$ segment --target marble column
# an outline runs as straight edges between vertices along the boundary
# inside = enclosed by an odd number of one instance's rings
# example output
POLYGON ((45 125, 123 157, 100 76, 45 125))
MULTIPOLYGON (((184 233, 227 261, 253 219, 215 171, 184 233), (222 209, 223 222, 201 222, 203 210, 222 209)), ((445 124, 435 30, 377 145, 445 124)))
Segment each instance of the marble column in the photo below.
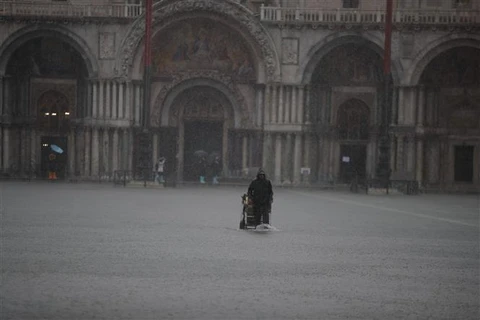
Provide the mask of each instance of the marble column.
POLYGON ((183 180, 183 176, 184 154, 184 122, 180 121, 178 126, 179 130, 178 139, 178 145, 177 156, 178 154, 177 161, 177 181, 181 182, 183 180))
POLYGON ((415 142, 417 142, 416 147, 416 164, 415 162, 416 168, 416 179, 418 182, 420 187, 423 183, 423 163, 424 161, 423 156, 424 152, 423 147, 423 139, 419 139, 415 142))
POLYGON ((297 88, 296 86, 292 86, 291 97, 291 105, 290 122, 294 124, 296 124, 300 121, 298 121, 297 101, 297 88))
POLYGON ((99 119, 103 119, 104 118, 105 110, 105 97, 104 99, 105 91, 104 86, 105 84, 103 80, 100 80, 98 84, 99 95, 98 108, 98 117, 99 119))
POLYGON ((270 122, 273 123, 277 123, 277 116, 278 102, 277 104, 278 98, 277 94, 278 90, 278 86, 279 85, 275 84, 273 86, 272 84, 272 89, 271 110, 270 108, 271 113, 270 122))
POLYGON ((424 122, 425 99, 425 88, 422 84, 422 86, 419 86, 418 91, 417 111, 416 125, 420 127, 422 127, 424 122))
POLYGON ((3 91, 4 85, 4 78, 0 76, 0 118, 3 114, 4 112, 4 89, 3 91))
POLYGON ((301 166, 301 157, 302 151, 301 153, 302 134, 301 132, 297 132, 296 134, 295 132, 294 151, 294 155, 293 176, 293 183, 296 184, 300 183, 301 173, 300 174, 301 166))
POLYGON ((276 184, 280 184, 281 183, 281 179, 282 157, 282 137, 280 133, 277 133, 275 137, 275 161, 274 176, 274 180, 276 184))
POLYGON ((152 143, 152 163, 155 164, 158 160, 158 134, 156 131, 154 134, 153 132, 152 143))
POLYGON ((85 127, 84 132, 85 149, 84 152, 84 174, 86 177, 90 177, 92 171, 91 168, 92 168, 91 163, 91 128, 89 127, 85 127))
POLYGON ((106 88, 105 93, 106 97, 105 102, 105 108, 104 106, 105 112, 105 117, 106 119, 110 119, 111 117, 111 113, 112 107, 111 103, 112 89, 112 85, 111 81, 107 80, 106 83, 106 88))
POLYGON ((117 117, 118 111, 117 113, 118 107, 117 101, 118 95, 118 91, 119 83, 115 81, 112 84, 112 114, 111 118, 115 120, 117 119, 117 117))
POLYGON ((112 167, 111 169, 113 175, 114 171, 119 169, 119 157, 118 157, 120 149, 121 149, 119 143, 119 137, 118 130, 119 129, 115 128, 113 129, 113 133, 112 140, 113 138, 112 147, 112 167))
POLYGON ((124 119, 126 119, 131 120, 132 118, 132 113, 131 115, 132 107, 131 109, 132 103, 132 99, 133 95, 131 94, 132 92, 132 83, 130 82, 126 82, 125 85, 125 106, 124 119))
POLYGON ((139 84, 135 85, 135 103, 133 107, 134 109, 135 119, 134 121, 135 125, 140 125, 141 98, 141 89, 139 84))
POLYGON ((99 130, 96 126, 92 128, 91 147, 91 176, 94 178, 98 178, 99 172, 99 130))
POLYGON ((37 144, 37 137, 35 128, 30 129, 30 170, 34 169, 36 170, 38 166, 37 148, 39 147, 39 144, 37 144))
POLYGON ((125 104, 124 93, 125 83, 123 82, 121 83, 119 83, 119 92, 118 111, 118 118, 123 119, 125 118, 125 104))
POLYGON ((262 164, 261 166, 266 170, 268 165, 267 163, 270 155, 269 151, 269 147, 268 145, 269 141, 268 136, 271 134, 267 132, 264 132, 263 135, 262 154, 262 164))
POLYGON ((93 82, 92 80, 92 115, 91 115, 93 119, 96 119, 98 115, 98 83, 95 79, 93 82))
POLYGON ((292 141, 292 133, 287 133, 286 136, 285 147, 285 151, 284 153, 285 159, 283 159, 284 165, 283 176, 283 180, 284 180, 288 183, 292 183, 293 179, 292 174, 292 158, 293 154, 292 141))
POLYGON ((133 134, 133 130, 129 129, 131 130, 125 130, 126 140, 127 138, 128 144, 127 142, 128 150, 128 170, 133 171, 133 145, 134 141, 133 134))
POLYGON ((27 132, 25 127, 24 127, 20 129, 20 149, 21 147, 20 154, 21 154, 20 161, 20 169, 21 174, 25 173, 27 168, 28 168, 29 163, 29 159, 27 159, 27 153, 30 146, 27 139, 27 132))
POLYGON ((405 121, 405 105, 404 100, 405 102, 404 91, 404 87, 399 87, 398 90, 398 113, 397 122, 399 125, 403 125, 405 121))
POLYGON ((263 97, 263 88, 261 85, 257 85, 256 88, 256 107, 255 122, 258 127, 261 127, 263 121, 262 116, 264 108, 263 97))
POLYGON ((300 123, 306 122, 304 123, 310 124, 310 90, 309 86, 305 86, 303 90, 302 101, 302 116, 304 121, 303 121, 300 123), (304 94, 304 98, 303 96, 304 94))
POLYGON ((248 168, 248 162, 247 164, 248 154, 248 135, 246 134, 244 134, 242 138, 242 170, 248 168))
POLYGON ((75 132, 73 128, 69 130, 68 137, 68 177, 73 178, 75 174, 75 132))
POLYGON ((3 131, 3 161, 4 171, 8 171, 10 167, 10 128, 4 126, 3 131))
POLYGON ((77 162, 75 164, 76 172, 73 173, 78 177, 79 176, 85 176, 85 158, 84 160, 85 153, 85 143, 84 138, 83 127, 79 127, 75 128, 75 146, 76 150, 75 151, 76 157, 75 161, 77 162))
POLYGON ((278 92, 278 97, 279 95, 278 102, 278 118, 277 122, 280 123, 284 123, 284 86, 281 84, 280 84, 278 92))
MULTIPOLYGON (((303 166, 309 168, 311 168, 311 146, 312 148, 310 133, 307 132, 304 137, 304 153, 303 166)), ((310 181, 310 177, 308 177, 308 181, 303 181, 309 183, 310 181)))
POLYGON ((308 111, 309 110, 305 111, 307 109, 305 105, 305 96, 306 94, 308 98, 308 87, 306 86, 301 86, 299 92, 299 106, 297 116, 299 124, 303 124, 305 122, 309 122, 308 111))
POLYGON ((272 98, 271 95, 272 89, 271 85, 266 85, 264 103, 264 123, 266 124, 270 123, 271 115, 271 102, 272 98))
POLYGON ((110 146, 111 148, 110 141, 110 132, 109 128, 104 128, 102 131, 101 139, 102 145, 101 149, 102 151, 102 165, 103 171, 102 169, 102 174, 106 174, 110 173, 111 170, 110 165, 110 146))

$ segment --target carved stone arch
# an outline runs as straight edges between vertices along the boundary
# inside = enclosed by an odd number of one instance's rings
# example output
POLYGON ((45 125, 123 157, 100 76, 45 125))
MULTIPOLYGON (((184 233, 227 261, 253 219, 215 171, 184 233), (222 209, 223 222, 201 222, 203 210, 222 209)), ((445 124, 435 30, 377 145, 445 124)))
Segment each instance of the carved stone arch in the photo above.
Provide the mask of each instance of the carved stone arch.
MULTIPOLYGON (((158 1, 154 6, 153 25, 157 26, 167 21, 171 21, 186 14, 195 13, 204 13, 214 15, 225 19, 238 26, 243 32, 241 33, 247 40, 256 44, 261 56, 258 60, 263 61, 264 77, 258 81, 273 80, 278 73, 279 60, 273 41, 262 25, 250 10, 233 0, 166 0, 158 1)), ((118 76, 127 76, 131 73, 131 69, 137 52, 143 40, 145 32, 144 17, 142 14, 133 24, 123 41, 116 60, 116 72, 118 76)))
POLYGON ((450 49, 458 47, 472 47, 480 50, 480 35, 469 34, 468 36, 454 35, 448 35, 440 38, 426 45, 423 50, 420 51, 413 60, 410 69, 406 70, 404 84, 414 86, 419 84, 422 74, 430 62, 438 55, 450 49))
POLYGON ((59 26, 33 25, 21 29, 12 34, 4 41, 0 47, 0 75, 5 74, 10 58, 15 51, 30 40, 42 37, 54 37, 70 45, 81 57, 87 70, 89 77, 95 77, 98 73, 98 66, 96 58, 89 46, 83 39, 73 32, 66 28, 59 26))
MULTIPOLYGON (((299 67, 296 76, 297 81, 307 85, 311 83, 312 77, 319 63, 328 53, 337 48, 347 44, 363 44, 381 57, 383 57, 384 52, 382 39, 379 38, 370 33, 359 33, 351 31, 349 32, 344 32, 334 33, 328 36, 323 40, 319 42, 310 49, 303 61, 299 67)), ((400 72, 402 69, 401 65, 394 62, 392 66, 392 76, 394 84, 399 83, 400 79, 400 72)))
POLYGON ((173 81, 162 88, 156 98, 151 116, 153 126, 169 126, 169 116, 171 109, 176 97, 181 94, 184 90, 197 86, 208 86, 216 89, 225 95, 233 109, 233 124, 235 128, 252 128, 254 124, 253 120, 249 117, 248 107, 244 98, 230 78, 213 71, 203 71, 205 72, 187 73, 176 76, 173 81))

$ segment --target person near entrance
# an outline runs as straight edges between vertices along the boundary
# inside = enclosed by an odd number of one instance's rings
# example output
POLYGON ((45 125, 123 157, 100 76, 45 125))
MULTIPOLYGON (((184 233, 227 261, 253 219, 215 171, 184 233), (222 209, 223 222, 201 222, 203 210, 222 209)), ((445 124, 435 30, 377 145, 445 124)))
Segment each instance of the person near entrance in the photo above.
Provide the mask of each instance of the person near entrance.
POLYGON ((207 161, 206 156, 202 156, 200 157, 199 157, 197 162, 196 164, 198 172, 199 180, 199 181, 201 184, 205 184, 206 182, 206 178, 205 180, 207 169, 207 161))
POLYGON ((211 167, 212 183, 214 185, 219 183, 218 178, 219 174, 220 175, 222 167, 220 157, 217 155, 215 155, 212 162, 210 166, 211 167))
POLYGON ((265 224, 269 224, 269 216, 271 212, 271 205, 273 201, 273 190, 271 182, 266 177, 266 175, 263 169, 259 169, 257 174, 256 179, 251 182, 248 189, 248 196, 252 199, 254 212, 257 226, 263 222, 265 224))
POLYGON ((48 179, 53 181, 57 179, 56 171, 57 167, 56 162, 56 158, 55 154, 51 153, 48 157, 49 160, 48 165, 48 179))
POLYGON ((165 182, 164 174, 165 170, 165 165, 166 161, 165 157, 161 156, 155 165, 155 181, 159 183, 160 184, 164 184, 165 182))

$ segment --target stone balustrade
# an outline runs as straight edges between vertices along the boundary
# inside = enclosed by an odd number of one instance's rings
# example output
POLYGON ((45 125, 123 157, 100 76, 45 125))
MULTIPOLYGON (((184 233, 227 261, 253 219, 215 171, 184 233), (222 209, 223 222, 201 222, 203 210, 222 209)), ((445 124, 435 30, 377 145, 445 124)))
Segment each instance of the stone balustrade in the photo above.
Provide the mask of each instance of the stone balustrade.
MULTIPOLYGON (((286 24, 293 23, 318 24, 333 24, 337 23, 346 24, 379 24, 385 22, 385 10, 340 9, 304 8, 272 7, 262 6, 260 12, 260 18, 262 22, 273 23, 282 23, 286 24)), ((394 11, 393 18, 393 23, 398 24, 409 24, 448 25, 452 24, 469 25, 480 24, 480 11, 463 9, 441 10, 409 9, 400 9, 394 11)))
POLYGON ((40 3, 32 1, 0 1, 0 16, 10 16, 51 17, 74 18, 123 18, 132 19, 138 17, 143 13, 144 9, 141 4, 86 4, 54 3, 40 3))

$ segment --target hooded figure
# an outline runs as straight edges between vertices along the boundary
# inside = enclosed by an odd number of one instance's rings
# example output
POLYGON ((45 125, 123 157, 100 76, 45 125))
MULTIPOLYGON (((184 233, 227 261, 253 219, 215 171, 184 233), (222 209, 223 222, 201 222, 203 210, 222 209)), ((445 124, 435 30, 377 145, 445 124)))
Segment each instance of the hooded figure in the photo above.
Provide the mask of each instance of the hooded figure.
POLYGON ((271 181, 267 179, 264 171, 260 169, 257 174, 257 178, 250 183, 248 190, 248 194, 252 200, 256 219, 256 223, 258 226, 262 222, 269 225, 269 216, 271 209, 271 204, 273 201, 273 193, 271 181))

